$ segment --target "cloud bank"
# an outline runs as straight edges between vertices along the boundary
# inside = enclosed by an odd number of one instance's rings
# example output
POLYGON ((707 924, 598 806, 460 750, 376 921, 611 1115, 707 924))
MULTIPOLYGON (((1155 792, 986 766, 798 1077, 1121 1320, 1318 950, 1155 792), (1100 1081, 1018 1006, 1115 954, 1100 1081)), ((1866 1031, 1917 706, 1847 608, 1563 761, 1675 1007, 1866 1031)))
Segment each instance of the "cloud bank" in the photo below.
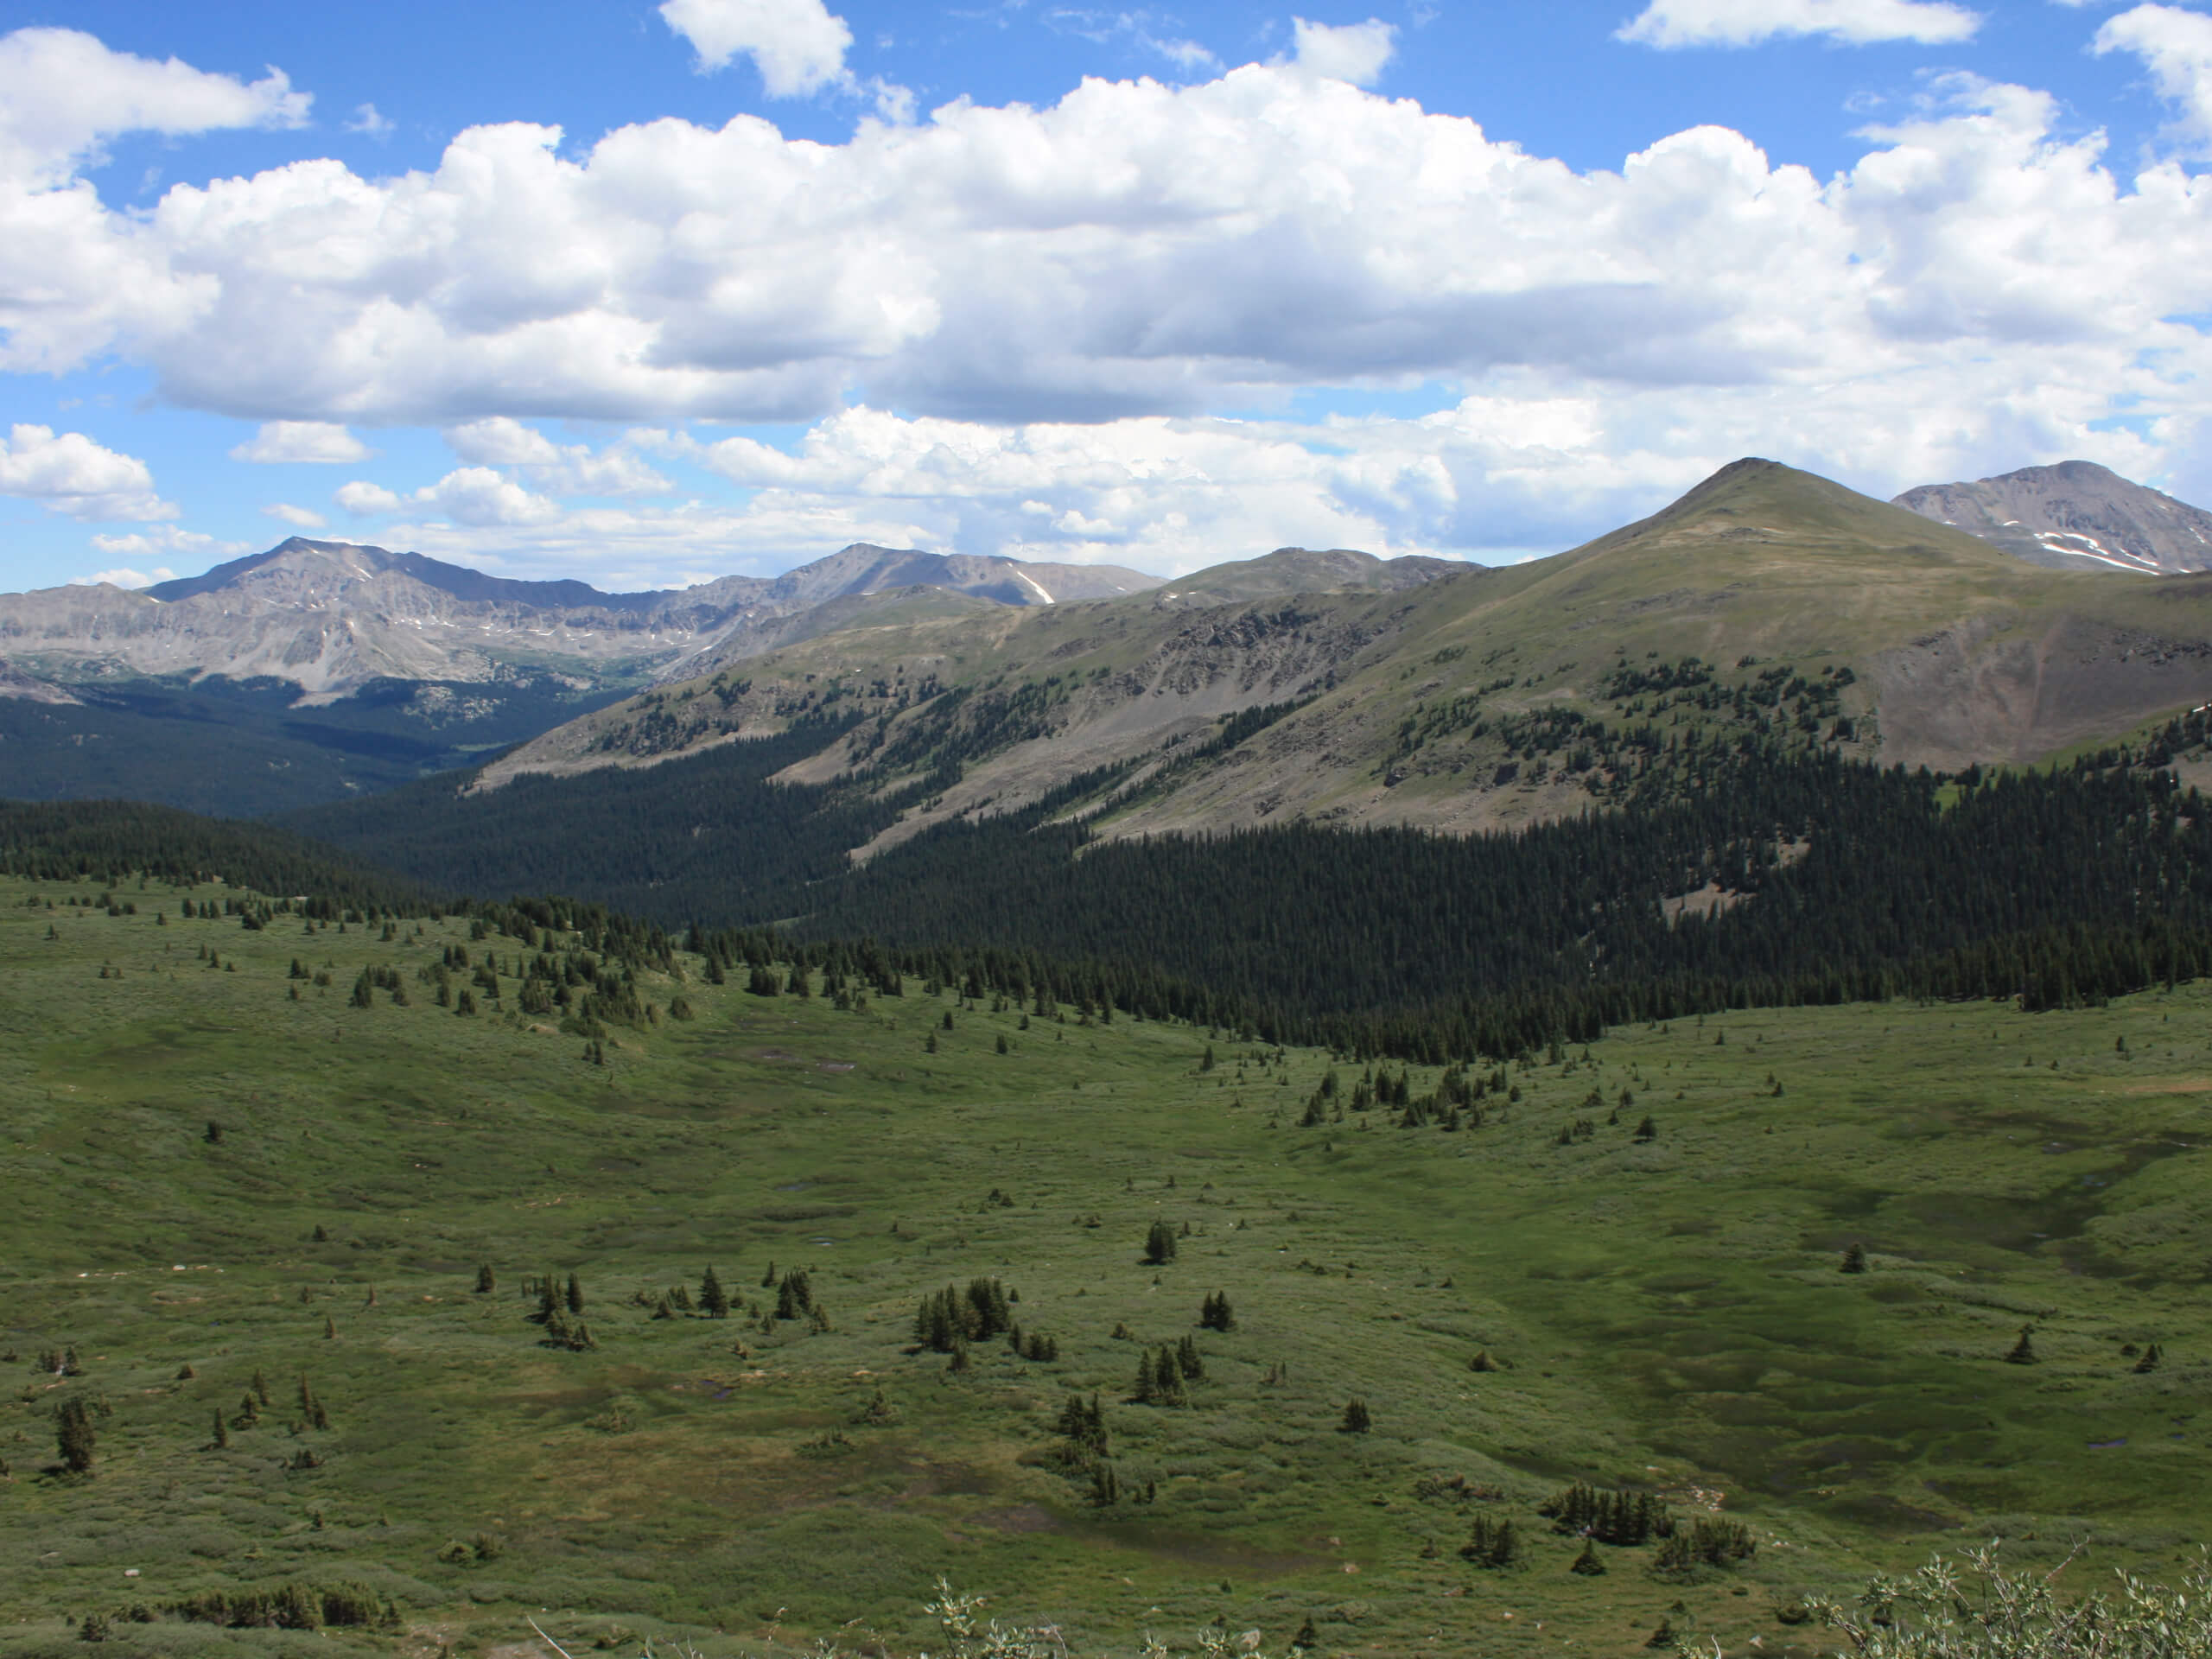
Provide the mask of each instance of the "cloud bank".
MULTIPOLYGON (((22 31, 0 43, 0 370, 54 372, 119 361, 144 365, 170 403, 261 423, 241 460, 352 463, 365 452, 353 429, 418 424, 442 429, 459 466, 404 487, 355 478, 332 501, 432 550, 581 561, 594 545, 642 569, 703 573, 873 538, 1179 568, 1282 541, 1445 550, 1556 546, 1742 453, 1764 453, 1885 489, 2076 453, 2154 477, 2212 458, 2212 360, 2191 318, 2212 311, 2212 186, 2171 161, 2120 174, 2044 92, 1955 75, 1932 81, 1916 119, 1871 131, 1857 163, 1823 180, 1717 126, 1672 134, 1605 168, 1580 170, 1361 86, 1385 73, 1395 37, 1373 20, 1341 29, 1299 22, 1291 55, 1186 86, 1088 80, 1049 108, 947 104, 913 125, 863 118, 842 144, 793 141, 749 115, 714 129, 671 118, 620 129, 575 151, 551 127, 504 124, 461 132, 433 168, 372 180, 322 158, 169 191, 147 212, 111 208, 83 172, 103 134, 297 121, 307 106, 276 73, 251 84, 118 54, 69 30, 22 31), (1297 423, 1279 414, 1313 386, 1441 389, 1427 419, 1297 423), (65 56, 94 92, 8 105, 40 54, 65 56), (712 422, 811 423, 794 453, 697 429, 712 422), (567 419, 639 429, 612 443, 556 442, 531 423, 567 419), (734 486, 734 501, 676 505, 687 467, 734 486)), ((1658 0, 1631 27, 1658 45, 1812 33, 1838 40, 1962 38, 1974 14, 1917 0, 1658 0)), ((818 1, 669 0, 703 67, 747 54, 793 93, 850 76, 818 1)), ((2212 21, 2169 6, 2138 5, 2104 23, 2095 49, 2138 56, 2190 131, 2212 134, 2212 21)), ((99 497, 155 503, 149 479, 99 497)))

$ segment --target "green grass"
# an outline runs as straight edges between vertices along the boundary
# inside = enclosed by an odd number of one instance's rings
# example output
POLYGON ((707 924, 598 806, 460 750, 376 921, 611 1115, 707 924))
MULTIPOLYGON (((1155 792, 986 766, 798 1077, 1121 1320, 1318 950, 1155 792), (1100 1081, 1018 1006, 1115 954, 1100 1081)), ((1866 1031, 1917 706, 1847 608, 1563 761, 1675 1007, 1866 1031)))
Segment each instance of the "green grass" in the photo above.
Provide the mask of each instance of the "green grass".
POLYGON ((1101 1653, 1224 1618, 1281 1644, 1310 1615, 1327 1652, 1633 1653, 1662 1616, 1743 1651, 1809 1651, 1813 1636, 1776 1618, 1805 1592, 2000 1533, 2031 1560, 2090 1540, 2076 1581, 2118 1565, 2158 1573, 2203 1541, 2212 1323, 2205 1309, 2212 992, 2192 987, 2088 1013, 2027 1016, 1991 1004, 1778 1011, 1637 1030, 1511 1074, 1522 1098, 1479 1130, 1395 1129, 1382 1112, 1295 1127, 1329 1056, 1293 1051, 1281 1066, 1203 1029, 965 1010, 909 986, 860 1014, 690 982, 643 988, 697 1008, 582 1060, 583 1039, 498 1013, 456 1017, 414 975, 468 926, 426 924, 420 937, 180 919, 175 893, 128 891, 136 916, 69 906, 92 890, 0 882, 0 1098, 7 1102, 0 1344, 19 1387, 0 1429, 0 1655, 74 1650, 77 1618, 239 1584, 359 1580, 402 1605, 403 1637, 118 1624, 120 1652, 481 1649, 528 1637, 527 1614, 576 1651, 609 1627, 684 1632, 712 1655, 810 1638, 917 1644, 937 1574, 1101 1653), (1756 1533, 1757 1560, 1685 1585, 1653 1577, 1650 1549, 1605 1550, 1606 1576, 1579 1578, 1535 1505, 1573 1478, 1652 1488, 1685 1513, 1715 1503, 1756 1533), (918 1299, 983 1274, 1017 1287, 1021 1325, 1058 1338, 1054 1364, 979 1346, 967 1376, 909 1346, 918 1299), (1053 1414, 1070 1389, 1102 1393, 1123 1491, 1154 1482, 1158 1501, 1101 1510, 1048 1460, 1053 1414), (1185 1409, 1125 1405, 1141 1345, 1196 1334, 1208 1369, 1185 1409), (541 1348, 523 1278, 578 1272, 597 1351, 541 1348), (654 1319, 635 1295, 696 1282, 709 1262, 747 1305, 728 1320, 654 1319), (759 1327, 769 1262, 808 1269, 834 1328, 759 1327), (57 1472, 53 1410, 73 1393, 105 1400, 93 1475, 57 1472), (1530 1550, 1520 1572, 1480 1573, 1456 1556, 1476 1513, 1515 1518, 1530 1550), (412 1006, 347 1007, 358 971, 401 968, 412 1006), (208 1446, 259 1368, 274 1402, 261 1425, 208 1446), (1164 1269, 1140 1260, 1158 1217, 1192 1230, 1164 1269), (332 1414, 328 1432, 291 1432, 302 1375, 332 1414), (1233 1333, 1195 1332, 1200 1300, 1221 1290, 1236 1309, 1233 1333), (1420 1496, 1430 1473, 1497 1489, 1495 1501, 1420 1496), (496 1559, 452 1565, 440 1553, 480 1533, 501 1541, 496 1559), (85 1375, 58 1382, 32 1361, 69 1345, 85 1375), (1371 1434, 1337 1432, 1354 1393, 1374 1410, 1371 1434), (288 998, 294 957, 334 982, 288 998), (2121 1345, 2156 1341, 2165 1363, 2137 1375, 2121 1345), (855 1421, 880 1386, 899 1421, 855 1421), (2040 1363, 2002 1362, 2026 1323, 2040 1363), (1874 1270, 1836 1270, 1854 1240, 1874 1270))

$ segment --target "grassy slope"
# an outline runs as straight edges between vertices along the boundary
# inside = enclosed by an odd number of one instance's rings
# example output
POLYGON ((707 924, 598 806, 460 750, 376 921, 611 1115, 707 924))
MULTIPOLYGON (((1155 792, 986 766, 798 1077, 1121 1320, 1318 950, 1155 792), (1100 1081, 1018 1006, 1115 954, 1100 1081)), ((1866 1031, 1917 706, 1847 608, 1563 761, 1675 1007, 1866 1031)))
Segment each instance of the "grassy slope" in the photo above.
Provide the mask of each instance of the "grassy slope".
MULTIPOLYGON (((0 1090, 10 1103, 3 1333, 22 1389, 0 1433, 0 1654, 73 1649, 62 1618, 242 1580, 359 1578, 405 1601, 412 1651, 514 1638, 526 1611, 562 1637, 684 1625, 715 1654, 780 1631, 918 1639, 918 1606, 937 1573, 1067 1629, 1080 1651, 1132 1651, 1137 1630, 1189 1630, 1217 1612, 1281 1641, 1312 1614, 1328 1651, 1633 1652, 1660 1615, 1772 1654, 1807 1640, 1774 1618, 1803 1589, 2000 1531, 2031 1558, 2094 1537, 2087 1566, 2160 1568, 2203 1538, 2212 1327, 2203 1306, 2208 990, 2032 1020, 1993 1006, 1819 1009, 1616 1033, 1581 1062, 1516 1072, 1524 1099, 1478 1132, 1293 1126, 1326 1056, 1197 1070, 1205 1033, 1121 1020, 1103 1029, 964 1010, 925 1053, 950 998, 880 1000, 866 1014, 687 984, 701 1017, 624 1039, 604 1071, 580 1061, 581 1039, 438 1010, 411 973, 466 928, 400 941, 178 919, 175 894, 132 892, 137 916, 26 906, 21 884, 0 884, 0 1090), (1577 1579, 1532 1506, 1575 1476, 1643 1483, 1745 1519, 1763 1545, 1756 1563, 1688 1587, 1651 1579, 1649 1550, 1609 1552, 1605 1578, 1577 1579), (1066 1389, 1126 1393, 1141 1338, 1175 1339, 1217 1288, 1237 1309, 1185 1411, 1108 1405, 1122 1481, 1156 1480, 1160 1501, 1101 1514, 1038 1458, 1066 1389), (982 1273, 1019 1287, 1020 1322, 1060 1342, 1049 1366, 981 1350, 968 1378, 905 1347, 920 1294, 982 1273), (1471 1510, 1414 1494, 1427 1471, 1494 1484, 1534 1546, 1525 1571, 1487 1575, 1457 1560, 1471 1510), (598 1352, 537 1347, 524 1274, 579 1271, 598 1352), (92 1480, 50 1473, 53 1402, 75 1388, 111 1403, 92 1480), (631 1293, 696 1281, 709 1262, 751 1304, 747 1319, 652 1321, 631 1293), (759 1283, 769 1263, 809 1266, 836 1329, 759 1331, 759 1283), (304 1373, 334 1414, 320 1470, 288 1472, 289 1403, 304 1373), (346 1007, 343 988, 375 963, 405 969, 413 1007, 346 1007), (259 1367, 276 1402, 264 1426, 205 1448, 259 1367), (1634 1106, 1572 1147, 1555 1141, 1592 1088, 1634 1106), (1137 1255, 1157 1217, 1192 1226, 1179 1262, 1155 1274, 1137 1255), (505 1540, 498 1560, 455 1567, 437 1552, 480 1530, 505 1540), (335 990, 286 1000, 293 956, 332 970, 335 990), (87 1375, 59 1386, 29 1362, 67 1343, 87 1375), (880 1385, 902 1414, 890 1428, 852 1421, 880 1385), (1353 1391, 1375 1408, 1372 1435, 1334 1432, 1353 1391), (2163 1342, 2166 1365, 2137 1376, 2119 1349, 2163 1342), (1834 1270, 1854 1237, 1875 1254, 1866 1278, 1834 1270), (2041 1364, 1999 1360, 2030 1319, 2041 1364), (477 1262, 499 1268, 496 1294, 470 1293, 477 1262), (1484 1347, 1510 1369, 1470 1372, 1484 1347)), ((122 1651, 158 1651, 390 1645, 388 1641, 118 1625, 122 1651)))

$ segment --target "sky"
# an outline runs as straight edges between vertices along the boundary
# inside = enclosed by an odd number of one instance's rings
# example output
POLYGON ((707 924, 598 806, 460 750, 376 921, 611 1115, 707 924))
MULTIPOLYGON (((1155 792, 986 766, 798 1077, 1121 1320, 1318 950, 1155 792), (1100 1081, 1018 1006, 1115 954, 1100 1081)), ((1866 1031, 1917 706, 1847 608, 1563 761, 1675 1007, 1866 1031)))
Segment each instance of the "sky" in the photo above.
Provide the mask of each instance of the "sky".
POLYGON ((2212 505, 2212 0, 1368 0, 1118 8, 1031 0, 451 0, 0 3, 0 588, 186 575, 296 534, 415 550, 497 574, 631 590, 782 571, 855 542, 1179 572, 1291 544, 1503 561, 1558 550, 1657 508, 1732 458, 1762 454, 1879 495, 2078 456, 2212 505))

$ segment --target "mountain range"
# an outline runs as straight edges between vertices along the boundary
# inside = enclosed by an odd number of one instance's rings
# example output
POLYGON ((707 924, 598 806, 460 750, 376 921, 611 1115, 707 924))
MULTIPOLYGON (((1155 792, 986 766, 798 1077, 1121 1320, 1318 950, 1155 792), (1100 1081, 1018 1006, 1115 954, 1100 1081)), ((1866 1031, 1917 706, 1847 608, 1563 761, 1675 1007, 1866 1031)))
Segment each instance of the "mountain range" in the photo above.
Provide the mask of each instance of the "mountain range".
MULTIPOLYGON (((474 775, 478 794, 521 778, 652 766, 809 721, 853 723, 778 775, 788 784, 932 785, 864 850, 879 849, 938 822, 1022 807, 1087 774, 1128 773, 1122 796, 1092 803, 1112 834, 1211 830, 1299 819, 1339 824, 1397 823, 1456 831, 1533 822, 1582 810, 1618 768, 1623 747, 1697 730, 1911 766, 2036 761, 2212 697, 2212 576, 2179 576, 2152 585, 2028 564, 1974 536, 1769 461, 1735 462, 1658 514, 1554 557, 1503 569, 1450 567, 1414 588, 1354 585, 1181 609, 1171 595, 1213 586, 1212 572, 1185 579, 1155 598, 904 619, 825 633, 607 705, 524 744, 474 775)), ((1240 570, 1313 558, 1278 553, 1240 570)))
POLYGON ((2212 542, 2212 517, 2083 461, 1910 492, 1888 505, 1774 462, 1738 461, 1656 516, 1557 556, 1497 570, 1431 558, 1287 548, 1166 582, 1132 570, 855 546, 773 579, 732 576, 686 590, 607 594, 580 582, 512 582, 409 553, 302 538, 143 593, 89 586, 0 597, 0 792, 25 798, 132 795, 230 815, 267 816, 457 772, 475 799, 523 775, 561 778, 664 764, 762 735, 818 730, 823 741, 778 765, 781 784, 886 792, 936 784, 855 844, 880 849, 938 823, 1038 801, 1103 768, 1122 792, 1086 808, 1113 834, 1208 829, 1297 819, 1467 830, 1575 812, 1592 798, 1589 732, 1615 733, 1701 699, 1696 719, 1741 733, 1772 728, 1840 754, 1942 766, 2037 760, 2212 697, 2212 638, 2196 563, 2212 542))

